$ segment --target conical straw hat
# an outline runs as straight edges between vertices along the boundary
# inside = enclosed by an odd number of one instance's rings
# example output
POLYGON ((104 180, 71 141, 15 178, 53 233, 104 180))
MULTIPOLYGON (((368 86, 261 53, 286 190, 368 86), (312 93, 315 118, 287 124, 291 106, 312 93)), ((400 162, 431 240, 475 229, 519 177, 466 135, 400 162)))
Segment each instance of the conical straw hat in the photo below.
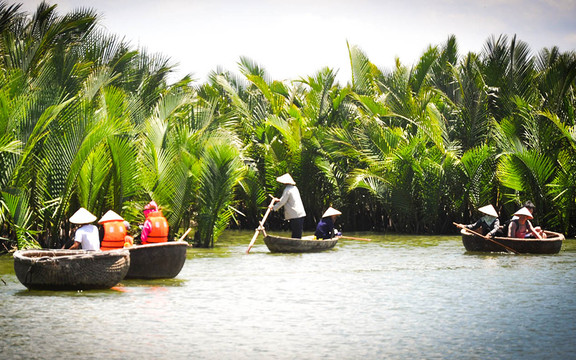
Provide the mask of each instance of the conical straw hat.
POLYGON ((514 213, 513 215, 519 216, 524 215, 522 216, 526 216, 530 219, 533 219, 533 217, 529 210, 525 207, 523 207, 514 213))
POLYGON ((498 217, 498 214, 495 209, 492 205, 488 205, 478 209, 478 211, 479 211, 487 215, 495 217, 498 217))
POLYGON ((123 221, 124 219, 119 215, 112 210, 110 210, 105 213, 105 215, 97 222, 101 224, 102 223, 110 221, 123 221))
POLYGON ((293 179, 290 175, 290 174, 287 173, 277 178, 277 180, 279 183, 292 185, 296 185, 295 181, 293 179))
POLYGON ((92 214, 87 210, 85 208, 81 207, 73 216, 69 218, 69 222, 76 224, 88 224, 93 222, 98 218, 92 214))
POLYGON ((343 214, 339 211, 331 207, 329 207, 322 216, 323 218, 335 215, 340 215, 343 214))

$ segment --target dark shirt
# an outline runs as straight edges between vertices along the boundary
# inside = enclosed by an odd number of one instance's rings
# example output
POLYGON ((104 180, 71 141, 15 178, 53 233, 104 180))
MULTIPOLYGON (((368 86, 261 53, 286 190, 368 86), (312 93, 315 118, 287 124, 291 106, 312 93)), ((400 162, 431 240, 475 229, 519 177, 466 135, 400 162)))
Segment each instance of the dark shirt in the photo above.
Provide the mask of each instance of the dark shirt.
POLYGON ((315 233, 316 238, 321 239, 330 239, 334 237, 334 223, 332 219, 332 217, 326 217, 321 219, 317 226, 315 233))
POLYGON ((483 217, 482 217, 474 224, 467 225, 465 226, 469 229, 473 229, 482 228, 482 232, 488 236, 494 235, 499 229, 500 225, 499 219, 497 218, 490 224, 486 223, 483 217))

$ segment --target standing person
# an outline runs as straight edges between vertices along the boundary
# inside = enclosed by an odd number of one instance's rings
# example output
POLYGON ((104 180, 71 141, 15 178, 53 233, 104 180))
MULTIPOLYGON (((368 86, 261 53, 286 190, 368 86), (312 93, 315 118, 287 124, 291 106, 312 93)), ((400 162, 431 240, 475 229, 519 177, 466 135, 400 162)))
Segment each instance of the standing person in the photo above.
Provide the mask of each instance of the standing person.
POLYGON ((74 224, 81 225, 75 232, 74 244, 69 249, 78 249, 95 251, 100 250, 100 241, 98 228, 91 224, 98 218, 85 209, 82 207, 68 220, 74 224))
POLYGON ((277 178, 278 182, 286 185, 286 186, 280 199, 275 198, 273 199, 278 203, 272 206, 273 211, 277 211, 282 207, 284 207, 284 213, 285 219, 289 221, 290 223, 292 233, 290 237, 298 239, 302 237, 304 221, 306 214, 300 195, 298 188, 295 186, 296 184, 290 175, 287 173, 277 178))
POLYGON ((533 219, 531 212, 525 207, 524 207, 514 213, 517 218, 512 220, 511 221, 508 228, 508 237, 521 238, 525 238, 533 236, 538 239, 542 239, 542 237, 533 227, 529 219, 533 219))
POLYGON ((143 212, 146 219, 142 229, 141 238, 142 244, 167 242, 168 238, 169 228, 168 223, 166 219, 158 208, 157 204, 153 201, 145 206, 143 212))
POLYGON ((127 228, 125 224, 126 223, 123 218, 112 210, 110 210, 97 222, 102 225, 104 234, 101 245, 101 250, 105 251, 107 250, 120 249, 125 247, 125 243, 134 241, 127 233, 127 228))
POLYGON ((484 215, 473 224, 463 225, 463 227, 473 230, 477 229, 481 229, 481 233, 489 237, 493 237, 500 228, 500 223, 498 218, 498 214, 493 206, 491 204, 482 207, 477 210, 484 215))
POLYGON ((322 216, 322 218, 317 225, 316 230, 314 235, 318 239, 331 239, 341 234, 334 229, 334 224, 338 216, 342 214, 341 212, 331 207, 329 207, 322 216))

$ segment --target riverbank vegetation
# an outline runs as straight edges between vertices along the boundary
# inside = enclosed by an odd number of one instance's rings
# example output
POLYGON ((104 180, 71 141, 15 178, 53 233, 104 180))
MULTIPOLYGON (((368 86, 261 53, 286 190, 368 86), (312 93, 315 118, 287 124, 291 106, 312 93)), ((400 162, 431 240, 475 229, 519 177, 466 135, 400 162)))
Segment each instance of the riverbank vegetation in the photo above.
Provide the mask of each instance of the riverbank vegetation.
MULTIPOLYGON (((397 62, 393 69, 379 69, 359 47, 348 45, 352 75, 345 86, 336 81, 336 70, 327 68, 291 81, 270 80, 263 66, 243 56, 238 63, 239 74, 225 70, 212 73, 209 80, 199 85, 188 76, 172 84, 166 80, 174 67, 170 59, 138 49, 99 28, 99 16, 94 10, 82 9, 59 15, 56 6, 42 3, 32 15, 21 11, 18 6, 0 3, 0 233, 5 245, 23 247, 60 247, 69 236, 70 226, 67 220, 81 205, 99 217, 111 208, 133 224, 143 223, 142 208, 151 198, 160 205, 168 219, 173 237, 193 226, 195 246, 211 247, 226 227, 254 229, 269 201, 267 194, 281 195, 282 187, 274 179, 288 171, 298 184, 308 214, 304 228, 312 229, 321 214, 330 205, 344 212, 339 221, 343 230, 368 230, 436 234, 455 233, 452 221, 468 223, 477 217, 476 208, 492 203, 505 220, 527 199, 536 203, 536 224, 572 236, 576 233, 576 151, 575 102, 576 53, 552 47, 533 53, 528 44, 511 35, 490 36, 479 53, 459 54, 456 36, 449 36, 445 43, 429 46, 413 67, 397 62)), ((284 223, 277 213, 267 221, 267 228, 280 229, 284 223)))

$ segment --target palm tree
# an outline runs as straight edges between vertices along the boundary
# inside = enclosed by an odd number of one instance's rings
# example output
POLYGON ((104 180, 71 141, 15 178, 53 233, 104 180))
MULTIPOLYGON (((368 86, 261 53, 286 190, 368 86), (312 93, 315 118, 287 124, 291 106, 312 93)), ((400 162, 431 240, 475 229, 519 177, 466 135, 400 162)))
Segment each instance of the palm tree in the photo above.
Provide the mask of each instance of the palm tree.
POLYGON ((199 203, 199 212, 197 217, 198 227, 195 237, 195 245, 203 247, 213 247, 215 241, 227 227, 234 212, 232 205, 235 189, 242 178, 244 171, 244 167, 237 147, 229 141, 229 136, 221 139, 213 139, 202 154, 202 166, 198 177, 199 185, 198 199, 199 203))

